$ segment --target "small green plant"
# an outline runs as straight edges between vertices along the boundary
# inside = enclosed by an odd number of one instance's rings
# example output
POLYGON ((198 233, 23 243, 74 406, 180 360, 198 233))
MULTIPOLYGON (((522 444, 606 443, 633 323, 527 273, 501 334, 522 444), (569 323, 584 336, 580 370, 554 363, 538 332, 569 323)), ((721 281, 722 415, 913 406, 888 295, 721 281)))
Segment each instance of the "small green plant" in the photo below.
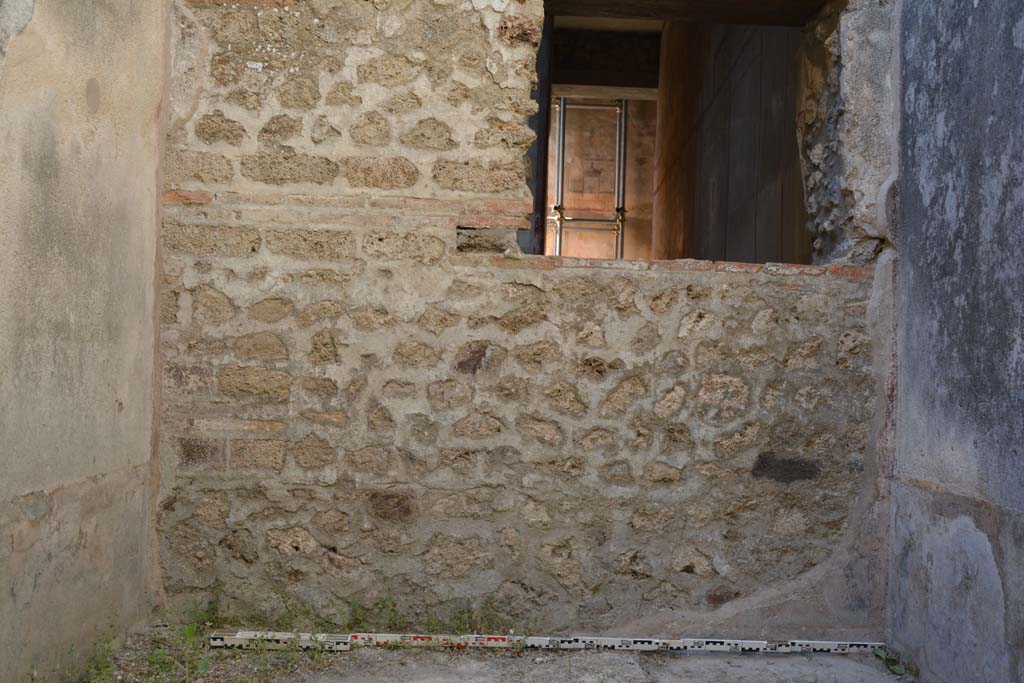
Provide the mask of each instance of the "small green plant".
POLYGON ((873 652, 875 656, 882 660, 890 673, 896 676, 902 676, 907 674, 907 668, 902 662, 899 654, 894 652, 883 646, 874 648, 873 652))
POLYGON ((176 663, 182 675, 184 683, 191 683, 208 670, 210 662, 207 656, 206 640, 208 632, 207 622, 193 622, 185 625, 177 634, 176 641, 179 657, 176 663))
POLYGON ((390 590, 386 595, 378 600, 373 607, 373 611, 379 624, 386 632, 393 633, 400 633, 405 631, 408 626, 408 622, 404 615, 399 611, 398 604, 390 590))
POLYGON ((186 683, 193 683, 209 670, 211 663, 207 642, 210 629, 221 624, 220 609, 220 586, 215 583, 210 600, 204 606, 196 608, 189 613, 185 622, 173 630, 168 637, 161 640, 162 647, 158 647, 146 655, 145 662, 149 679, 160 681, 169 679, 186 683))
POLYGON ((115 672, 113 656, 114 652, 114 639, 110 635, 97 640, 94 652, 88 663, 87 678, 88 683, 115 683, 115 672))
POLYGON ((344 623, 344 630, 347 632, 361 632, 366 630, 368 625, 367 610, 360 600, 356 599, 349 602, 347 619, 344 623))
POLYGON ((146 661, 149 672, 154 673, 168 673, 175 670, 175 664, 171 655, 165 650, 161 648, 147 654, 146 661))
POLYGON ((512 622, 501 614, 491 599, 485 599, 477 608, 471 605, 455 610, 447 621, 446 632, 454 634, 504 634, 509 632, 513 626, 512 622))

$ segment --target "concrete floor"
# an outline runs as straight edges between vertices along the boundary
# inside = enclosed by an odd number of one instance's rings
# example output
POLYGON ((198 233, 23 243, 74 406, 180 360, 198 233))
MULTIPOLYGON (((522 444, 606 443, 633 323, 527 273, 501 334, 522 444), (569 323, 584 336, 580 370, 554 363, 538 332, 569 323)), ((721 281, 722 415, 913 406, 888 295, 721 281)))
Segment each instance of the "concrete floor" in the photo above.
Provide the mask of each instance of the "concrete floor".
POLYGON ((563 654, 527 652, 519 656, 495 653, 456 653, 421 651, 357 650, 341 656, 331 669, 279 680, 275 683, 668 683, 892 683, 910 677, 897 678, 888 673, 877 659, 869 656, 728 656, 706 655, 675 656, 608 652, 563 654))

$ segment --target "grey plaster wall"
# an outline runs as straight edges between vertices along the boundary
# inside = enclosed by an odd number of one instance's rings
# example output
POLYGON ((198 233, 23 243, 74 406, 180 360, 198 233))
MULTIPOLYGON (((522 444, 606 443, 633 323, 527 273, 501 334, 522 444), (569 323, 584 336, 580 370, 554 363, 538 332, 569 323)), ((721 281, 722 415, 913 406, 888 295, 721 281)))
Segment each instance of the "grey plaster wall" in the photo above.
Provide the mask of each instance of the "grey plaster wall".
POLYGON ((941 0, 933 2, 905 2, 902 11, 902 115, 898 285, 898 388, 889 627, 891 640, 920 665, 925 681, 1024 681, 1024 352, 1024 82, 1024 5, 1018 0, 995 0, 971 3, 941 0))
POLYGON ((0 207, 0 576, 0 681, 55 679, 75 663, 72 652, 87 653, 99 635, 138 623, 152 608, 151 461, 154 407, 155 265, 157 254, 160 114, 166 46, 163 2, 156 0, 78 2, 74 0, 0 1, 0 207))

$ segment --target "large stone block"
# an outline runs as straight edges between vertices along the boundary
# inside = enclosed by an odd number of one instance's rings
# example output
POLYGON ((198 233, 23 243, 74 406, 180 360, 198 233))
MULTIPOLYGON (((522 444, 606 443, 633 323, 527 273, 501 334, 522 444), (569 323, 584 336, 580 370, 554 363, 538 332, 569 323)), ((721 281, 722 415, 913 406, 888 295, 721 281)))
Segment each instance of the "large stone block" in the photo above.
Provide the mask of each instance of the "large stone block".
POLYGON ((190 182, 209 183, 229 183, 234 177, 234 168, 230 160, 222 155, 214 153, 185 150, 173 150, 166 153, 163 166, 164 182, 171 185, 190 182))
POLYGON ((315 260, 334 261, 352 258, 355 254, 355 243, 352 233, 329 230, 312 230, 292 229, 290 230, 268 230, 265 234, 268 251, 304 260, 315 260))
POLYGON ((476 193, 499 193, 518 189, 526 186, 525 170, 521 164, 487 164, 480 162, 445 161, 435 162, 433 169, 433 177, 439 186, 445 189, 476 193))
POLYGON ((323 185, 332 183, 340 174, 340 167, 338 163, 325 157, 300 153, 289 147, 280 147, 242 157, 240 169, 243 176, 252 180, 271 185, 280 185, 304 183, 323 185))
POLYGON ((360 188, 395 189, 407 188, 413 186, 419 178, 419 169, 410 161, 402 157, 349 157, 344 160, 345 178, 352 187, 360 188))
POLYGON ((290 394, 291 376, 285 372, 257 367, 232 365, 224 368, 218 373, 218 388, 222 394, 241 399, 259 399, 277 401, 287 400, 290 394))
POLYGON ((162 238, 165 247, 171 251, 198 256, 249 257, 259 252, 261 241, 258 231, 250 227, 226 226, 188 225, 164 221, 162 238))
POLYGON ((363 238, 363 253, 370 257, 385 260, 396 260, 415 261, 423 263, 434 263, 440 260, 446 251, 445 243, 440 239, 431 235, 426 235, 418 233, 374 232, 363 238))

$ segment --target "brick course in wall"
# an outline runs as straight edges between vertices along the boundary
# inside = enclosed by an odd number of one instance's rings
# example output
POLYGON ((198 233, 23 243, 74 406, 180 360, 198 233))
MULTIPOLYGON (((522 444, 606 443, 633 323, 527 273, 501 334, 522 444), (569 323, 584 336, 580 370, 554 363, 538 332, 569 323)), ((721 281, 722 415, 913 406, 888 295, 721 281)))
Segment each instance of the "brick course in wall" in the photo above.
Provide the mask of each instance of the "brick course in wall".
POLYGON ((865 325, 871 271, 854 268, 673 262, 614 262, 465 252, 457 228, 527 228, 531 201, 526 185, 533 60, 543 10, 539 0, 453 2, 193 1, 179 4, 165 174, 162 290, 161 565, 171 601, 196 601, 220 582, 226 609, 240 615, 276 615, 296 605, 340 621, 354 606, 392 594, 418 620, 480 600, 510 620, 546 628, 609 627, 670 609, 708 612, 805 574, 831 556, 845 538, 860 496, 871 487, 871 348, 865 325))

